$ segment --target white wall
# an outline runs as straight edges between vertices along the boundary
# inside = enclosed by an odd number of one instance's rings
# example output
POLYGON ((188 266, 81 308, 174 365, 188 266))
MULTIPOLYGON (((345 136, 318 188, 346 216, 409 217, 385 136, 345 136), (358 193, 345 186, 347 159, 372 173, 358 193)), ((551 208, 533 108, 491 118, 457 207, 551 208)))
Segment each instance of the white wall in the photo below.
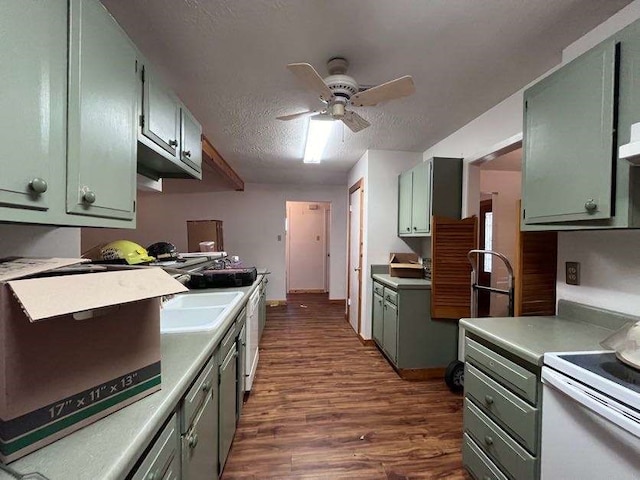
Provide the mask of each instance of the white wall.
POLYGON ((9 224, 0 224, 0 257, 19 256, 75 258, 80 256, 80 228, 9 224))
POLYGON ((157 241, 171 241, 182 251, 187 250, 186 220, 218 219, 223 221, 225 250, 230 254, 239 255, 244 264, 268 268, 271 273, 267 294, 270 300, 286 300, 285 277, 286 273, 285 250, 285 217, 286 201, 303 201, 330 202, 332 210, 330 248, 330 299, 344 299, 346 295, 345 275, 346 267, 347 194, 345 186, 261 184, 245 184, 245 192, 232 191, 186 194, 150 194, 138 195, 138 228, 134 231, 111 229, 83 229, 82 236, 83 251, 99 243, 119 238, 127 238, 146 246, 157 241))
MULTIPOLYGON (((640 288, 634 289, 628 282, 630 276, 640 276, 640 257, 636 254, 640 232, 608 232, 559 232, 559 245, 557 297, 580 301, 587 304, 636 314, 640 306, 640 288), (586 283, 578 287, 569 287, 564 284, 564 262, 570 260, 580 261, 582 270, 587 273, 586 283)), ((466 160, 463 193, 466 200, 468 162, 475 159, 478 153, 489 153, 492 147, 522 132, 522 101, 523 89, 514 94, 448 137, 434 145, 424 152, 425 159, 434 156, 463 156, 466 160)), ((563 64, 570 61, 619 30, 640 18, 640 0, 635 1, 563 50, 563 64)), ((541 78, 556 70, 559 66, 546 73, 541 78)), ((540 79, 532 79, 531 85, 540 79)))
POLYGON ((361 336, 366 339, 371 338, 371 323, 372 281, 370 275, 370 265, 375 264, 387 264, 390 252, 421 252, 422 242, 416 239, 405 241, 397 236, 398 188, 398 175, 421 161, 423 154, 411 152, 368 150, 349 173, 349 185, 353 185, 360 178, 365 178, 363 241, 363 283, 361 287, 362 308, 361 313, 361 336))

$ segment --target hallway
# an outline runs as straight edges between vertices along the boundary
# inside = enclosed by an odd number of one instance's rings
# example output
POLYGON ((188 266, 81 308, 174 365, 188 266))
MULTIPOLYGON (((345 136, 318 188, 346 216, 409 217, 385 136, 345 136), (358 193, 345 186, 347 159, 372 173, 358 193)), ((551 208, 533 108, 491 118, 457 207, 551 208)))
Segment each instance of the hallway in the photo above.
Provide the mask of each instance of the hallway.
POLYGON ((423 382, 407 382, 400 379, 375 347, 362 345, 344 318, 344 305, 329 302, 326 294, 289 294, 288 306, 267 307, 267 322, 261 342, 260 362, 250 398, 245 405, 222 479, 395 479, 468 479, 461 466, 462 398, 449 392, 442 380, 423 382))

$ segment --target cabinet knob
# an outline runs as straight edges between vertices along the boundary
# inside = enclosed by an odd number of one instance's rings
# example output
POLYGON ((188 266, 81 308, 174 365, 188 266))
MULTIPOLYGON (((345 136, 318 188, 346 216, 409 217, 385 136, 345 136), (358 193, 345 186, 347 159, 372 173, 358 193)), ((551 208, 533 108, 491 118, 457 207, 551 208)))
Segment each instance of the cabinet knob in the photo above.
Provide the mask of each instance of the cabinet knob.
POLYGON ((406 231, 410 231, 410 227, 408 227, 407 226, 406 231))
POLYGON ((414 225, 413 230, 417 230, 417 227, 415 226, 414 225))
POLYGON ((41 194, 47 191, 48 186, 46 181, 41 178, 37 177, 33 179, 29 182, 29 187, 33 192, 37 194, 41 194))
POLYGON ((82 198, 85 203, 92 204, 96 201, 96 196, 94 192, 90 190, 86 190, 84 193, 82 198))
POLYGON ((186 157, 191 157, 191 151, 187 150, 188 151, 183 151, 183 155, 186 157))
POLYGON ((492 445, 493 445, 494 442, 492 437, 490 436, 485 436, 484 441, 485 439, 485 444, 489 446, 492 445))
POLYGON ((177 147, 178 143, 177 140, 169 140, 168 142, 169 146, 173 147, 177 147))
POLYGON ((586 201, 584 206, 587 211, 587 212, 592 213, 596 211, 597 209, 597 205, 594 201, 593 199, 590 199, 586 201))
POLYGON ((488 395, 486 395, 485 398, 485 402, 488 406, 489 405, 493 404, 494 400, 492 396, 488 395))
POLYGON ((193 449, 194 448, 197 446, 198 442, 198 437, 197 433, 194 433, 188 436, 188 443, 189 447, 193 449))
POLYGON ((202 386, 202 391, 206 393, 207 393, 211 390, 212 386, 211 382, 205 382, 202 386))

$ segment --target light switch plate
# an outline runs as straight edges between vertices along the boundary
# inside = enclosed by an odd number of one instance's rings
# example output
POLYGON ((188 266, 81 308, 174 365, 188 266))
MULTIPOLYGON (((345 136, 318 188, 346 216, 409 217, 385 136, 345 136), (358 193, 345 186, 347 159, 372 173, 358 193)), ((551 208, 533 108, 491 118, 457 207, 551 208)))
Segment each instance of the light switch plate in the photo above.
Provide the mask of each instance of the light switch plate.
POLYGON ((566 284, 573 285, 580 285, 580 262, 565 262, 565 278, 566 284))

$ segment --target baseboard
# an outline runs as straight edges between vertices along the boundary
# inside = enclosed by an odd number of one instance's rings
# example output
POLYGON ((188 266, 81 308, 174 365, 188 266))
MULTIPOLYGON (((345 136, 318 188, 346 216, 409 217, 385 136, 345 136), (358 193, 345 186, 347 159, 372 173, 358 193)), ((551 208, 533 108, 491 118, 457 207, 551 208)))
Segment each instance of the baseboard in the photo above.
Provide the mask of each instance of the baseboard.
POLYGON ((323 289, 293 289, 288 292, 290 294, 311 293, 315 293, 319 294, 324 293, 328 293, 323 289))
POLYGON ((372 339, 365 339, 360 335, 358 333, 358 338, 363 346, 367 346, 367 347, 371 346, 373 347, 376 345, 374 340, 372 339))
POLYGON ((287 301, 285 300, 267 300, 266 304, 270 307, 285 306, 287 305, 287 301))
POLYGON ((346 299, 330 299, 329 302, 331 304, 345 305, 346 301, 346 299))
POLYGON ((445 373, 446 369, 445 367, 432 367, 434 368, 411 369, 396 369, 396 371, 401 378, 405 380, 412 381, 416 381, 436 379, 440 379, 444 380, 445 373))

